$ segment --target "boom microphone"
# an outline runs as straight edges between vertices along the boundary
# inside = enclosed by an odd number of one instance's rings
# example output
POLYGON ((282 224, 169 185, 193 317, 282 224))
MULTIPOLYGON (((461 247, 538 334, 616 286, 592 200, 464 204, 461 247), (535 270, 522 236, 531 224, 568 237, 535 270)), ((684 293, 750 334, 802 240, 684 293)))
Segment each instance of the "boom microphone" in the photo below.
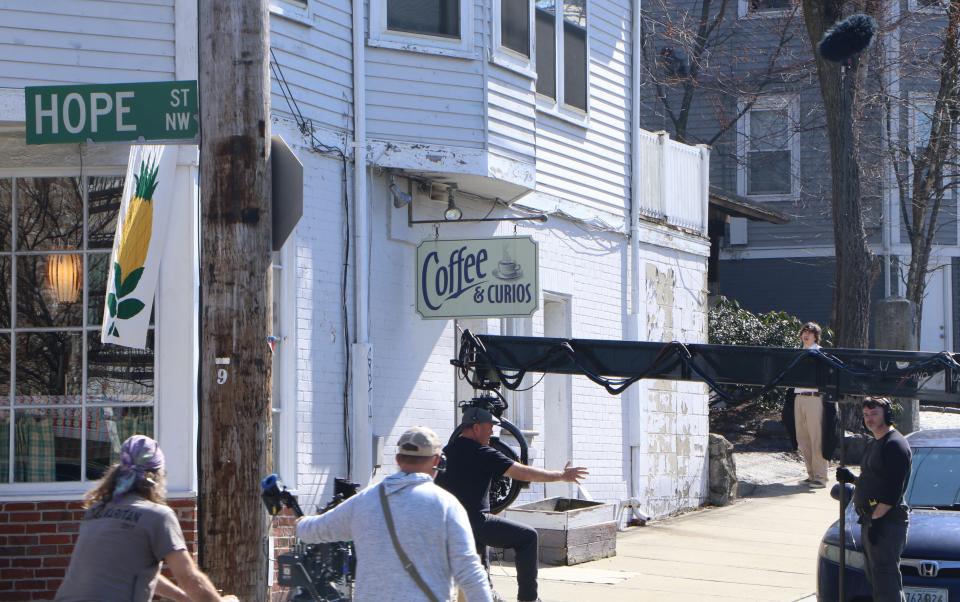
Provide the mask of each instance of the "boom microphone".
POLYGON ((864 51, 870 46, 877 29, 877 24, 874 18, 865 14, 854 14, 834 24, 824 35, 818 45, 819 54, 826 60, 833 62, 841 63, 864 51))

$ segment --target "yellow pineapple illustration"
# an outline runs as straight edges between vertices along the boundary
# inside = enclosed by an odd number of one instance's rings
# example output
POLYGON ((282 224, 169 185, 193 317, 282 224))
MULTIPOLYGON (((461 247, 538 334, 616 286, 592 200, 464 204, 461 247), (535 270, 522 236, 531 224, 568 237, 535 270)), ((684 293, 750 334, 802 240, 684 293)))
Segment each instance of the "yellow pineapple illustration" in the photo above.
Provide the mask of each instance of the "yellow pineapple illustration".
POLYGON ((158 162, 154 159, 142 161, 137 175, 135 175, 135 191, 127 209, 121 228, 121 234, 113 272, 115 292, 108 295, 107 303, 110 317, 113 321, 107 333, 118 337, 116 321, 129 319, 137 315, 145 306, 144 302, 134 297, 127 298, 136 288, 143 273, 152 232, 153 214, 153 195, 158 183, 157 177, 159 168, 158 162))

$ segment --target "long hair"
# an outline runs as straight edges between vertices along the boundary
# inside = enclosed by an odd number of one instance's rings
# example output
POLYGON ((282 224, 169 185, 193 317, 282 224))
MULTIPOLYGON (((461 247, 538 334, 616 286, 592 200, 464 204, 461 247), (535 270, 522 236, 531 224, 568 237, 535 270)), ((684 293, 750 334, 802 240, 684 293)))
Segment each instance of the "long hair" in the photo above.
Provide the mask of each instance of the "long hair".
MULTIPOLYGON (((151 502, 166 505, 166 491, 165 474, 163 470, 157 471, 146 471, 143 478, 136 481, 130 491, 151 502)), ((110 502, 113 497, 118 475, 119 464, 113 464, 94 488, 86 493, 83 503, 83 508, 87 509, 110 502)))

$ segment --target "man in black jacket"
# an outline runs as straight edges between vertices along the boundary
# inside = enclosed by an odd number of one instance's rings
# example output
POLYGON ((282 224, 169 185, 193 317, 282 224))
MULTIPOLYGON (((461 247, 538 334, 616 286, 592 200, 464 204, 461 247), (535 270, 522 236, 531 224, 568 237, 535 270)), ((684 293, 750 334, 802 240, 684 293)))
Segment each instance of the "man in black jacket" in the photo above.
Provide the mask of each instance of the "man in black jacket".
POLYGON ((538 601, 537 577, 538 569, 538 536, 536 530, 516 522, 490 515, 489 497, 492 480, 505 474, 514 480, 530 482, 562 482, 577 483, 589 474, 585 468, 571 466, 570 461, 561 471, 548 471, 513 461, 489 445, 494 426, 500 422, 490 413, 480 408, 469 407, 465 410, 462 419, 463 428, 459 437, 443 449, 447 459, 446 471, 437 477, 436 484, 452 493, 466 509, 482 561, 487 565, 486 546, 514 549, 519 602, 538 601))
POLYGON ((865 570, 872 587, 874 602, 901 602, 903 598, 902 577, 899 564, 908 531, 908 509, 904 502, 904 495, 911 470, 912 456, 907 440, 893 427, 891 402, 887 399, 866 397, 862 405, 864 424, 874 437, 868 443, 861 462, 861 474, 857 478, 847 469, 842 467, 837 469, 837 480, 842 483, 856 483, 853 504, 859 517, 865 557, 865 570))

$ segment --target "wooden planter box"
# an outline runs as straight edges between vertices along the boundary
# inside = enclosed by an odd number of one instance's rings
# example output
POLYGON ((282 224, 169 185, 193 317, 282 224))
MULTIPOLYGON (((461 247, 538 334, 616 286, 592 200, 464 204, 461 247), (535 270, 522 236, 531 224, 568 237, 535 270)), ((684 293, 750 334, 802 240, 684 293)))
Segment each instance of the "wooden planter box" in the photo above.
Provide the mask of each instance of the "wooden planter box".
MULTIPOLYGON (((539 558, 541 563, 559 565, 571 565, 607 557, 615 556, 617 527, 616 520, 616 504, 555 497, 509 508, 504 513, 504 517, 537 529, 539 536, 539 558)), ((504 550, 506 559, 512 559, 512 550, 504 550)))

